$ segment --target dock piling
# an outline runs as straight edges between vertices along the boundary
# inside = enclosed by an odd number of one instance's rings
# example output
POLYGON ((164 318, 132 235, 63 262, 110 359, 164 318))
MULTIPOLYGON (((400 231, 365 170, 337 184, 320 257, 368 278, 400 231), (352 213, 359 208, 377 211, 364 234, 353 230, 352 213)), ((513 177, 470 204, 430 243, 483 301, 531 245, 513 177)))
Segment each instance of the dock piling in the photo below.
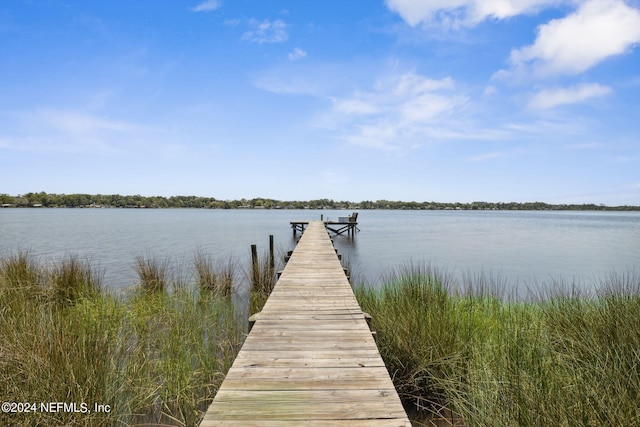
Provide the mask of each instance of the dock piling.
POLYGON ((257 285, 259 276, 259 267, 258 262, 257 245, 252 243, 251 248, 252 270, 252 278, 251 282, 254 287, 257 285))

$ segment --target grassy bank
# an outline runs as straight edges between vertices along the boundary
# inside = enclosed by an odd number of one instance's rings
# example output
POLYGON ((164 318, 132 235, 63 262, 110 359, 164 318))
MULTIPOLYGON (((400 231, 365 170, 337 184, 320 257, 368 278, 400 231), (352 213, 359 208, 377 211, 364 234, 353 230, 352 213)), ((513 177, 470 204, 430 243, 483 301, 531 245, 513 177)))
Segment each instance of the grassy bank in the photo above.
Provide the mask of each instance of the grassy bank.
POLYGON ((228 270, 207 271, 207 259, 201 254, 196 261, 201 288, 187 286, 168 271, 165 262, 142 257, 136 261, 141 287, 116 297, 102 289, 100 274, 88 263, 72 257, 54 265, 38 263, 30 254, 19 253, 0 260, 0 388, 3 402, 35 404, 36 411, 29 413, 0 413, 0 425, 129 425, 144 424, 197 425, 230 366, 242 340, 242 326, 238 322, 228 293, 232 276, 228 270), (56 411, 45 411, 41 404, 63 402, 67 407, 53 406, 56 411), (102 405, 103 412, 94 411, 94 404, 102 405))
POLYGON ((463 417, 467 426, 565 426, 640 425, 640 276, 633 272, 604 277, 597 292, 589 296, 572 291, 557 291, 525 302, 503 301, 493 296, 490 283, 463 294, 451 290, 461 288, 451 277, 429 268, 413 266, 399 273, 378 290, 360 288, 355 291, 362 308, 371 314, 379 348, 400 395, 408 407, 434 413, 454 412, 463 417))

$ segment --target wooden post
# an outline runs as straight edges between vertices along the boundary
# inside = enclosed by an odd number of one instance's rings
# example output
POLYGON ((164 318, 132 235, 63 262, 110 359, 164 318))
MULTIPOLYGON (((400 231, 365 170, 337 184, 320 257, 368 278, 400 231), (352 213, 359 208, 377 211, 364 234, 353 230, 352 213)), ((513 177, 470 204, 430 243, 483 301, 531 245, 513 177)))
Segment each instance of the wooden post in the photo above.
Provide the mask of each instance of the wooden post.
POLYGON ((258 262, 257 245, 253 244, 251 246, 252 268, 252 286, 256 286, 256 285, 258 281, 258 262))
POLYGON ((269 239, 269 257, 270 275, 273 276, 275 269, 274 248, 274 236, 270 234, 269 239))

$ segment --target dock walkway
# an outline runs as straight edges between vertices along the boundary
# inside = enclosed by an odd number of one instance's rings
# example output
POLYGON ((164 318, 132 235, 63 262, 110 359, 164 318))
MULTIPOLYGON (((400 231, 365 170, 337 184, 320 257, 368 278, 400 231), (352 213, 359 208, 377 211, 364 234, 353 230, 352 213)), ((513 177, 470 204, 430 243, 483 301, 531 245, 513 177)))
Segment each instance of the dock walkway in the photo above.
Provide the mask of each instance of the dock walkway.
POLYGON ((409 427, 410 423, 379 353, 362 311, 357 302, 322 221, 314 221, 309 224, 254 325, 201 423, 201 427, 222 426, 368 426, 409 427))

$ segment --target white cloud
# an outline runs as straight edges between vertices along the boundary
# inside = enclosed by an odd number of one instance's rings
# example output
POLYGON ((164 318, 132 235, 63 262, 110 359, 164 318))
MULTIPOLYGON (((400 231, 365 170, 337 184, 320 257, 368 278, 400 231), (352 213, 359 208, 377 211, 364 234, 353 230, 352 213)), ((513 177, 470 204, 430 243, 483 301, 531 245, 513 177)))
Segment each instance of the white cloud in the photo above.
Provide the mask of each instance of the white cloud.
POLYGON ((343 130, 342 138, 351 143, 363 146, 388 150, 403 149, 413 147, 430 138, 446 138, 455 135, 448 126, 447 117, 464 108, 468 101, 467 97, 454 92, 454 81, 449 77, 438 80, 410 72, 380 80, 369 91, 358 91, 347 97, 332 97, 332 111, 322 119, 323 125, 343 130))
POLYGON ((218 0, 206 0, 189 10, 196 12, 209 12, 214 10, 220 7, 222 3, 218 0))
POLYGON ((386 4, 389 9, 399 14, 409 25, 414 26, 421 24, 429 25, 434 24, 440 24, 446 27, 456 28, 462 26, 473 26, 487 19, 503 19, 527 13, 533 13, 541 9, 551 6, 569 2, 573 0, 386 0, 386 4))
POLYGON ((529 108, 540 109, 548 109, 560 105, 573 104, 582 102, 592 98, 604 96, 609 94, 613 91, 610 87, 598 84, 581 84, 568 88, 562 88, 546 89, 539 92, 533 96, 529 103, 529 108))
POLYGON ((317 112, 312 120, 311 126, 328 131, 338 139, 360 146, 384 150, 395 150, 402 153, 413 147, 453 140, 505 140, 517 132, 500 125, 490 124, 484 119, 486 112, 473 106, 468 95, 456 87, 456 82, 450 77, 434 79, 414 71, 398 70, 398 64, 393 62, 391 70, 382 75, 378 74, 372 75, 372 64, 344 66, 292 63, 260 74, 253 79, 254 85, 260 89, 283 95, 311 96, 328 103, 327 107, 317 112))
POLYGON ((296 47, 293 51, 288 54, 288 56, 289 60, 294 61, 299 60, 306 57, 307 56, 307 52, 302 49, 296 47))
POLYGON ((438 1, 406 0, 386 0, 386 4, 389 9, 397 13, 411 26, 415 26, 421 23, 428 23, 435 19, 435 15, 439 12, 450 13, 454 11, 467 6, 469 2, 468 0, 442 0, 438 1))
MULTIPOLYGON (((512 51, 510 59, 513 71, 517 73, 527 73, 531 71, 539 77, 563 74, 579 74, 610 57, 626 53, 640 42, 640 11, 619 0, 587 0, 575 12, 562 19, 556 19, 539 27, 536 41, 531 45, 512 51)), ((512 73, 501 73, 507 76, 512 73)))
POLYGON ((272 22, 266 18, 264 21, 260 22, 252 19, 249 23, 252 29, 243 34, 242 39, 261 44, 266 43, 280 43, 285 41, 289 38, 286 30, 287 26, 282 20, 276 20, 272 22))

